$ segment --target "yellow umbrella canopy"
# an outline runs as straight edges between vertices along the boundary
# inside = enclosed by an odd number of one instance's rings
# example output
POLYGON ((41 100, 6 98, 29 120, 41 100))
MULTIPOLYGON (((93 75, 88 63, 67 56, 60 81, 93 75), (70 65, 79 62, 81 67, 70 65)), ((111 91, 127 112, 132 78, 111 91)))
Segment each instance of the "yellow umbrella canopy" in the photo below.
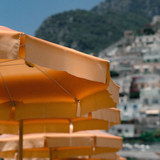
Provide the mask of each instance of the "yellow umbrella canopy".
POLYGON ((0 44, 0 85, 1 89, 0 96, 0 116, 2 120, 10 120, 11 108, 15 107, 15 120, 38 118, 75 118, 89 113, 90 112, 103 108, 115 107, 119 100, 118 98, 118 94, 119 87, 114 83, 110 77, 109 66, 108 61, 84 54, 75 50, 55 44, 33 37, 28 35, 24 35, 20 32, 15 31, 4 27, 0 27, 0 37, 1 35, 0 44))
MULTIPOLYGON (((115 108, 105 108, 100 110, 92 112, 88 117, 82 117, 70 119, 60 118, 55 118, 29 119, 25 119, 23 122, 23 132, 24 134, 35 133, 41 133, 58 132, 65 133, 74 132, 82 130, 91 130, 100 129, 107 130, 114 125, 119 124, 121 123, 120 114, 120 110, 119 110, 115 108)), ((10 121, 8 121, 0 120, 0 133, 14 134, 18 134, 19 130, 19 122, 14 120, 15 110, 15 108, 12 109, 11 117, 10 121)))
MULTIPOLYGON (((54 158, 68 158, 76 156, 87 156, 85 155, 91 156, 95 155, 94 159, 99 153, 99 158, 104 157, 103 153, 114 152, 116 152, 122 149, 122 138, 120 137, 114 136, 104 132, 100 131, 79 131, 81 132, 69 133, 61 133, 34 134, 24 135, 23 150, 24 158, 49 158, 51 155, 52 159, 54 158)), ((6 156, 6 158, 8 154, 8 159, 13 157, 16 150, 18 150, 18 136, 14 135, 4 135, 0 137, 0 150, 1 152, 0 157, 6 156)))

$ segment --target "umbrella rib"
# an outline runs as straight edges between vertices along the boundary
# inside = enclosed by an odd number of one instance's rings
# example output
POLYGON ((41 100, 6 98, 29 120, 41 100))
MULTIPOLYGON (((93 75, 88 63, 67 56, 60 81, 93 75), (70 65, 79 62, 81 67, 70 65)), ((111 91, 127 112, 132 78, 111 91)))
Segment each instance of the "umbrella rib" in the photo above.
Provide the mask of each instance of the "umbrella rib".
POLYGON ((11 101, 11 105, 14 106, 15 106, 15 104, 12 98, 8 88, 1 73, 0 74, 0 75, 2 79, 7 91, 11 101))
POLYGON ((3 63, 13 61, 18 60, 16 59, 11 59, 13 60, 1 61, 0 63, 3 63))
POLYGON ((14 66, 19 65, 23 65, 23 63, 19 64, 14 64, 4 65, 0 65, 0 67, 9 66, 14 66))
POLYGON ((60 87, 73 98, 75 98, 73 99, 77 102, 81 102, 77 99, 63 87, 57 82, 47 74, 39 68, 36 66, 35 67, 49 78, 60 87))

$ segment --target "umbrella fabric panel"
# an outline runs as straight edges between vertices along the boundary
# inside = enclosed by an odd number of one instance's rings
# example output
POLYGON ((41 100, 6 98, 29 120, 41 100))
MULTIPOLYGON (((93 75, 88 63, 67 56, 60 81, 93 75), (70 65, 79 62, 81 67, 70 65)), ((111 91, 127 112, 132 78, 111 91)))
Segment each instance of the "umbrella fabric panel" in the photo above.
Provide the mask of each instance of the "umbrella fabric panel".
POLYGON ((94 111, 99 110, 97 109, 108 108, 116 107, 118 105, 114 102, 113 102, 112 98, 110 96, 109 92, 107 90, 103 90, 103 91, 98 92, 86 97, 83 99, 82 99, 80 104, 81 108, 81 115, 84 115, 88 113, 90 111, 88 110, 94 111))
MULTIPOLYGON (((103 158, 104 156, 104 155, 94 151, 93 150, 91 147, 86 147, 82 148, 78 147, 71 147, 69 148, 63 148, 56 150, 54 148, 52 149, 53 153, 52 151, 53 158, 71 158, 77 156, 86 156, 86 155, 93 157, 91 156, 96 157, 96 153, 97 153, 97 157, 101 158, 101 154, 103 158)), ((50 157, 50 153, 49 148, 37 148, 35 149, 24 149, 23 152, 23 157, 26 158, 48 158, 50 157)), ((110 157, 114 158, 115 157, 114 155, 110 155, 110 157)), ((104 153, 106 152, 101 152, 104 153)))
POLYGON ((96 110, 98 111, 93 111, 91 114, 92 118, 98 119, 102 119, 103 116, 103 120, 108 121, 115 123, 119 123, 121 122, 120 111, 119 109, 115 108, 103 108, 105 109, 96 110))
MULTIPOLYGON (((95 152, 94 150, 95 155, 98 154, 100 154, 110 152, 117 152, 121 149, 116 148, 104 147, 96 147, 95 152)), ((121 148, 122 150, 122 147, 121 148)))
POLYGON ((107 130, 116 123, 112 122, 110 122, 98 119, 86 118, 79 118, 74 120, 73 121, 73 132, 76 132, 82 130, 88 130, 86 129, 91 130, 99 129, 103 130, 107 130))
MULTIPOLYGON (((76 147, 72 147, 74 148, 66 148, 55 150, 54 148, 52 149, 53 153, 51 154, 53 154, 53 158, 67 158, 76 156, 80 155, 81 156, 88 155, 92 155, 93 153, 93 151, 91 147, 86 147, 82 148, 76 147)), ((50 157, 50 153, 49 148, 37 148, 35 149, 24 149, 23 152, 23 157, 26 158, 48 158, 50 157)))
POLYGON ((10 134, 18 134, 19 127, 19 123, 16 121, 6 121, 0 120, 0 133, 3 134, 5 133, 10 134))
POLYGON ((107 89, 111 95, 111 97, 115 103, 119 104, 119 89, 120 87, 111 79, 110 78, 109 84, 107 89))
POLYGON ((17 151, 7 151, 5 152, 0 152, 0 157, 3 158, 8 158, 6 159, 10 158, 14 158, 15 156, 15 152, 17 151))
MULTIPOLYGON (((9 121, 11 117, 12 109, 12 107, 11 102, 3 102, 5 103, 0 103, 0 119, 3 120, 9 121)), ((0 94, 1 96, 1 91, 0 94)), ((4 93, 5 95, 5 92, 4 93)))
POLYGON ((20 32, 10 31, 6 30, 6 29, 6 28, 2 27, 0 27, 0 56, 1 59, 17 59, 18 57, 19 51, 20 41, 21 33, 20 32), (5 30, 2 30, 1 29, 5 29, 5 30))
POLYGON ((23 127, 24 131, 23 129, 24 134, 35 133, 47 133, 54 132, 65 133, 69 133, 70 131, 70 121, 66 119, 59 119, 61 118, 57 119, 55 118, 51 119, 52 118, 48 119, 36 119, 24 120, 23 127))
POLYGON ((101 82, 106 83, 107 62, 105 60, 99 59, 99 58, 87 55, 75 50, 49 42, 27 35, 26 36, 26 45, 25 43, 26 52, 25 59, 30 62, 44 67, 50 68, 54 70, 65 71, 69 73, 78 77, 81 77, 89 80, 101 82))

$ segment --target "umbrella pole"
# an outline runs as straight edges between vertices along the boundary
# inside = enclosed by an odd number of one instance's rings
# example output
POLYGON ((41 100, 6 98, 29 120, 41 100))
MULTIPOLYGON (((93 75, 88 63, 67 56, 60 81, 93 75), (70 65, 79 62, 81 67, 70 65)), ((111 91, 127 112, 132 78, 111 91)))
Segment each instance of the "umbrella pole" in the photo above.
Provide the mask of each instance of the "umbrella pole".
POLYGON ((18 160, 22 160, 23 158, 23 120, 19 120, 19 154, 18 158, 19 156, 18 160))
POLYGON ((53 152, 52 148, 48 148, 50 149, 50 160, 53 160, 53 152))

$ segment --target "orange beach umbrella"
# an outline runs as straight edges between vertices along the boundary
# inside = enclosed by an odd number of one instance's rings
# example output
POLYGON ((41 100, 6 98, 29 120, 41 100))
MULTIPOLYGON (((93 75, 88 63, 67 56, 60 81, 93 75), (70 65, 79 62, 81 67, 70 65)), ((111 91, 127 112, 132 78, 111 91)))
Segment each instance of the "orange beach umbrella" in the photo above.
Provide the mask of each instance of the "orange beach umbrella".
POLYGON ((114 83, 110 77, 109 66, 108 61, 84 54, 75 50, 52 43, 27 35, 24 36, 21 32, 14 31, 4 27, 0 27, 0 37, 1 35, 0 44, 0 82, 1 90, 0 95, 1 113, 8 112, 1 118, 8 119, 12 106, 16 107, 16 112, 15 116, 16 120, 32 118, 49 118, 53 117, 60 118, 74 118, 102 108, 106 108, 115 107, 119 100, 118 98, 118 94, 119 87, 114 83))
MULTIPOLYGON (((114 136, 104 132, 100 131, 79 131, 81 132, 69 133, 62 133, 38 134, 34 134, 24 135, 24 139, 23 148, 24 158, 32 158, 36 157, 41 158, 49 158, 50 156, 50 159, 57 158, 70 158, 76 156, 84 156, 89 155, 87 156, 97 155, 102 156, 104 152, 105 153, 110 152, 116 152, 122 149, 122 138, 120 137, 114 136)), ((18 136, 9 135, 5 135, 0 137, 0 145, 1 157, 8 154, 8 158, 12 158, 11 155, 14 156, 14 152, 18 150, 18 136)))
POLYGON ((15 114, 14 118, 19 121, 19 128, 20 142, 22 146, 23 120, 31 119, 54 118, 61 118, 74 119, 78 117, 89 116, 91 112, 106 108, 116 107, 119 100, 119 88, 110 77, 109 66, 109 62, 105 60, 94 57, 69 48, 45 41, 25 34, 24 33, 15 31, 1 26, 0 29, 0 86, 1 90, 0 95, 0 119, 6 121, 11 121, 12 110, 15 109, 15 114))
MULTIPOLYGON (((115 153, 113 152, 109 152, 111 153, 107 153, 103 154, 103 158, 94 158, 94 156, 90 156, 90 159, 89 156, 85 156, 84 158, 63 158, 63 160, 128 160, 125 158, 121 157, 115 153)), ((50 160, 47 158, 24 158, 24 160, 50 160)), ((6 158, 3 160, 14 160, 16 159, 10 158, 6 158)), ((95 156, 97 157, 101 157, 102 153, 100 156, 98 155, 95 156)), ((58 159, 56 160, 60 160, 62 159, 58 159)))
MULTIPOLYGON (((82 117, 70 119, 64 118, 52 118, 32 119, 27 119, 23 120, 23 132, 24 134, 35 133, 48 133, 53 132, 66 133, 79 131, 84 130, 91 130, 100 129, 107 130, 114 125, 119 124, 121 123, 120 114, 120 110, 119 110, 115 108, 106 108, 96 111, 92 112, 88 117, 82 117)), ((13 107, 11 115, 11 120, 9 121, 0 120, 0 133, 5 134, 18 134, 19 130, 19 125, 18 121, 15 121, 14 118, 15 113, 15 109, 13 107)))

